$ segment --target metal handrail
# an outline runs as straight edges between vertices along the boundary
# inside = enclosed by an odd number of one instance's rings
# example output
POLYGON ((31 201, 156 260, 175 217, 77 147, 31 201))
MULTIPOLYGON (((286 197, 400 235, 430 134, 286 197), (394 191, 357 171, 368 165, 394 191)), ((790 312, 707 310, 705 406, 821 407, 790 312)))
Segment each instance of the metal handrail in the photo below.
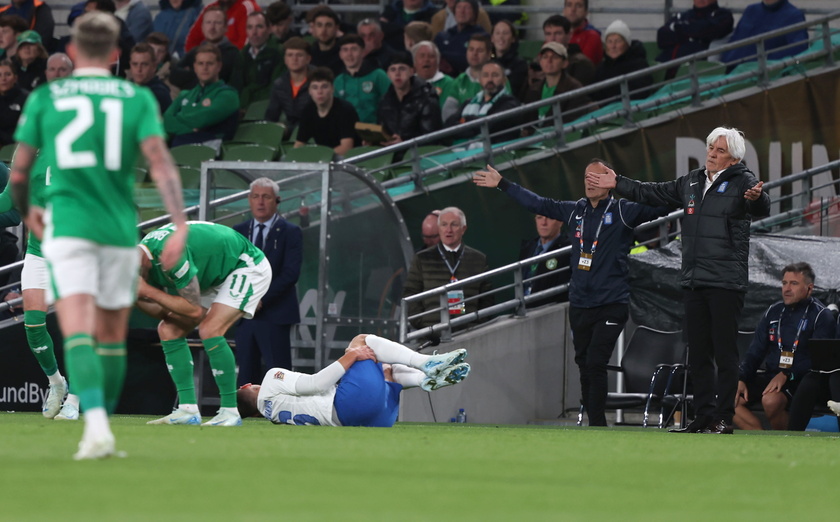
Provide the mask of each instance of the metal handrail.
MULTIPOLYGON (((567 291, 568 285, 563 285, 528 296, 524 295, 524 284, 536 280, 536 278, 522 278, 521 273, 522 267, 541 262, 559 255, 565 255, 571 253, 571 245, 560 249, 547 252, 438 287, 402 299, 400 311, 400 336, 401 342, 413 341, 430 336, 439 337, 443 340, 450 340, 454 335, 454 328, 494 316, 500 313, 514 311, 520 316, 527 315, 527 305, 532 302, 567 291), (448 307, 446 296, 449 291, 458 289, 496 277, 513 275, 513 283, 492 290, 493 294, 512 287, 516 297, 483 309, 459 315, 454 318, 440 312, 448 307), (438 297, 441 303, 439 307, 408 317, 408 303, 421 301, 430 297, 438 297), (409 323, 411 319, 438 313, 444 321, 431 326, 409 331, 409 323)), ((762 189, 767 190, 790 185, 799 181, 803 182, 803 191, 797 194, 800 198, 801 206, 751 223, 751 231, 766 230, 786 222, 793 218, 802 218, 804 209, 812 199, 812 192, 821 187, 812 187, 809 182, 814 176, 840 167, 840 159, 826 164, 801 171, 764 184, 762 189)), ((679 221, 684 215, 684 211, 680 209, 636 227, 635 231, 642 231, 657 227, 661 228, 659 236, 651 240, 666 244, 680 232, 668 232, 668 225, 679 221)), ((477 300, 487 295, 487 293, 474 296, 466 301, 477 300)))
MULTIPOLYGON (((587 86, 499 113, 437 131, 393 145, 342 160, 343 163, 356 164, 385 155, 417 151, 417 147, 445 142, 456 136, 475 133, 475 142, 490 143, 489 128, 492 124, 535 113, 542 107, 553 106, 552 116, 522 123, 522 127, 537 123, 544 124, 547 132, 518 140, 496 149, 484 149, 484 154, 490 163, 494 153, 502 153, 522 149, 555 137, 565 144, 565 136, 572 132, 581 131, 621 118, 628 123, 633 123, 632 116, 689 97, 697 103, 703 94, 710 93, 724 86, 738 83, 758 77, 763 85, 769 82, 769 74, 807 60, 813 60, 825 57, 826 65, 834 65, 830 36, 832 32, 829 23, 840 18, 840 10, 816 20, 803 22, 682 58, 658 64, 642 70, 587 86), (632 103, 630 98, 635 92, 628 88, 630 81, 689 63, 706 60, 725 51, 757 44, 758 52, 754 57, 758 65, 757 70, 727 75, 724 79, 712 82, 700 82, 698 72, 692 67, 688 76, 676 78, 669 82, 663 82, 659 87, 689 78, 691 86, 681 91, 632 103), (620 97, 621 107, 610 113, 590 118, 583 117, 570 124, 552 124, 556 114, 562 118, 561 103, 614 86, 623 86, 620 97), (816 26, 822 27, 821 34, 809 39, 804 43, 824 42, 823 49, 771 62, 763 50, 763 42, 769 39, 816 26)), ((413 179, 417 185, 424 178, 474 162, 478 155, 433 166, 421 171, 419 161, 398 163, 388 167, 411 166, 413 179)), ((386 188, 404 184, 406 180, 402 178, 383 182, 386 188)), ((721 64, 722 71, 728 65, 721 64)), ((458 146, 447 148, 453 151, 458 146)))

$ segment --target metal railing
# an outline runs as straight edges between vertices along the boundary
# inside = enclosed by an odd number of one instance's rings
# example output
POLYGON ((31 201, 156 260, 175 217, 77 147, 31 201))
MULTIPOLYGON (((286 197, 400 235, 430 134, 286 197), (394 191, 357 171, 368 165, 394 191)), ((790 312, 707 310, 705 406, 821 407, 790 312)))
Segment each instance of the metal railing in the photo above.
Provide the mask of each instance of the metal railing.
POLYGON ((387 155, 405 155, 405 159, 381 168, 369 170, 388 178, 388 172, 400 174, 383 182, 384 188, 393 188, 413 181, 417 193, 424 190, 424 180, 476 164, 494 164, 517 151, 536 148, 555 150, 565 148, 572 138, 598 134, 606 124, 612 129, 636 127, 640 121, 660 114, 661 109, 689 106, 700 107, 705 100, 722 98, 723 90, 741 85, 766 87, 784 73, 804 75, 804 64, 815 64, 830 68, 835 66, 834 52, 840 51, 840 44, 832 44, 830 23, 840 19, 840 11, 815 20, 794 25, 679 59, 655 65, 643 70, 594 84, 493 115, 434 132, 393 145, 345 159, 343 163, 358 164, 387 155), (809 51, 781 60, 769 60, 763 46, 767 40, 805 29, 814 30, 807 40, 809 51), (719 64, 719 75, 705 80, 696 64, 727 51, 756 44, 756 54, 730 64, 719 64), (674 91, 637 101, 632 98, 640 93, 630 88, 630 82, 648 76, 664 75, 668 70, 685 65, 686 73, 643 89, 647 91, 671 85, 674 91), (608 87, 620 87, 620 96, 605 100, 603 106, 596 112, 598 105, 592 104, 564 113, 560 105, 582 96, 589 96, 608 87), (523 129, 536 130, 533 135, 494 145, 495 139, 501 134, 523 129), (443 146, 432 152, 421 154, 421 148, 448 143, 461 136, 468 136, 472 146, 463 143, 443 146), (756 67, 724 74, 728 68, 755 60, 756 67), (533 116, 543 107, 550 107, 550 116, 540 119, 533 116), (490 128, 496 126, 503 127, 502 131, 491 133, 490 128), (823 45, 818 49, 809 48, 818 41, 823 45))
MULTIPOLYGON (((564 293, 568 290, 568 283, 525 296, 525 284, 533 282, 546 275, 523 279, 522 268, 551 258, 569 256, 572 247, 568 246, 516 262, 473 276, 410 296, 403 298, 400 311, 400 341, 407 342, 434 337, 446 342, 453 338, 456 329, 503 314, 512 312, 517 317, 527 316, 528 304, 564 293), (488 292, 468 298, 464 302, 477 301, 483 297, 513 290, 514 297, 486 308, 455 316, 449 316, 448 292, 472 285, 479 286, 481 282, 503 276, 509 282, 488 292), (431 297, 437 298, 439 307, 408 316, 409 303, 420 302, 431 297), (432 314, 440 315, 440 323, 410 331, 410 321, 432 314)), ((774 203, 781 200, 795 202, 797 206, 791 210, 756 221, 751 224, 751 231, 763 232, 786 225, 799 224, 804 218, 804 211, 814 199, 814 192, 830 186, 837 187, 840 179, 818 185, 811 183, 815 176, 840 168, 840 160, 831 162, 763 184, 763 190, 767 191, 777 188, 789 187, 796 183, 802 183, 802 190, 775 198, 774 203)), ((640 244, 647 245, 655 243, 664 246, 680 234, 680 220, 685 213, 681 209, 636 227, 637 232, 658 228, 659 234, 640 244)), ((818 211, 827 207, 824 202, 818 211)), ((827 204, 837 204, 836 200, 827 204)))

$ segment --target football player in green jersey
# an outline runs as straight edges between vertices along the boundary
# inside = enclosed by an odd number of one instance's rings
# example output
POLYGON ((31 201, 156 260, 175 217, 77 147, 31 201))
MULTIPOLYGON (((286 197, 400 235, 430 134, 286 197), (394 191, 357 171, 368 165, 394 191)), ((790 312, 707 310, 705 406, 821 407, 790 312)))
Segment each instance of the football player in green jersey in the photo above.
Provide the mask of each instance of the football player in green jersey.
POLYGON ((241 426, 236 397, 236 367, 233 353, 223 335, 241 318, 251 319, 271 283, 271 267, 263 252, 238 232, 228 227, 207 222, 190 221, 189 235, 183 257, 169 270, 161 266, 160 259, 174 231, 170 224, 148 234, 139 244, 142 276, 138 292, 138 307, 148 314, 161 320, 158 329, 168 368, 179 395, 179 407, 166 417, 150 422, 150 424, 180 424, 197 425, 201 423, 193 380, 193 361, 185 336, 197 327, 220 393, 221 407, 217 415, 203 425, 210 426, 241 426))
POLYGON ((118 20, 108 13, 90 12, 76 20, 67 52, 77 67, 72 76, 44 84, 31 93, 14 136, 19 143, 11 172, 15 203, 33 234, 43 238, 42 248, 51 276, 50 288, 64 339, 67 371, 84 411, 85 429, 75 460, 101 458, 115 454, 115 441, 107 418, 118 402, 124 378, 128 317, 135 298, 138 264, 134 248, 136 238, 136 213, 133 201, 134 167, 139 152, 145 156, 163 201, 176 227, 160 261, 169 268, 181 257, 187 233, 179 175, 165 144, 163 131, 152 92, 110 75, 109 66, 117 59, 118 20), (36 154, 41 154, 51 171, 46 196, 46 209, 29 204, 29 176, 36 154))

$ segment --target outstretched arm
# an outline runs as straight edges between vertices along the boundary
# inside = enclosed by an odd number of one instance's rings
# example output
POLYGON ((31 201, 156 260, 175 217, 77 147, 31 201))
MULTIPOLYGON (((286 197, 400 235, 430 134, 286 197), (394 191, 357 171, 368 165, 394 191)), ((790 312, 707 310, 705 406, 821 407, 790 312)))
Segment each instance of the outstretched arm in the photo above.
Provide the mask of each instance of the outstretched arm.
POLYGON ((502 178, 501 174, 494 168, 488 165, 486 170, 480 170, 475 172, 472 179, 474 183, 478 186, 492 188, 497 188, 502 178))

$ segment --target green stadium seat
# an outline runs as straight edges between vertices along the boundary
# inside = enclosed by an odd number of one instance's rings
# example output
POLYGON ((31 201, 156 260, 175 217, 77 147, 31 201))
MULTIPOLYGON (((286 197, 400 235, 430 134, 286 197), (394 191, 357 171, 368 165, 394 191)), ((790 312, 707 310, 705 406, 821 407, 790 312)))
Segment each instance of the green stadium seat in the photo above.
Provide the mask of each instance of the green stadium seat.
POLYGON ((241 120, 242 122, 259 121, 265 120, 265 113, 269 103, 269 100, 258 100, 253 102, 248 106, 244 115, 241 120))
POLYGON ((196 189, 200 188, 200 169, 186 166, 179 167, 182 186, 183 189, 196 189))
POLYGON ((291 162, 314 163, 328 163, 332 161, 335 154, 332 148, 319 145, 307 145, 303 147, 287 149, 281 160, 291 162))
POLYGON ((195 144, 176 146, 171 149, 171 153, 176 164, 200 169, 202 162, 216 159, 216 150, 209 146, 195 144))
POLYGON ((10 166, 16 149, 16 143, 12 143, 4 146, 0 149, 0 160, 10 166))
MULTIPOLYGON (((381 182, 389 178, 391 174, 388 168, 393 162, 394 153, 390 152, 371 159, 354 164, 369 171, 374 178, 381 182)), ((382 147, 372 146, 360 146, 349 150, 345 155, 345 159, 354 157, 366 153, 378 150, 382 147)))
POLYGON ((252 144, 237 144, 230 145, 223 149, 223 154, 222 159, 226 161, 239 161, 262 162, 273 161, 277 155, 277 148, 266 145, 252 144))
POLYGON ((245 122, 240 124, 234 135, 233 140, 237 142, 250 143, 270 146, 278 149, 282 143, 286 129, 285 125, 279 123, 263 121, 258 122, 245 122))
POLYGON ((535 59, 539 53, 539 51, 545 41, 541 40, 520 40, 518 43, 518 55, 527 61, 531 61, 535 59))

